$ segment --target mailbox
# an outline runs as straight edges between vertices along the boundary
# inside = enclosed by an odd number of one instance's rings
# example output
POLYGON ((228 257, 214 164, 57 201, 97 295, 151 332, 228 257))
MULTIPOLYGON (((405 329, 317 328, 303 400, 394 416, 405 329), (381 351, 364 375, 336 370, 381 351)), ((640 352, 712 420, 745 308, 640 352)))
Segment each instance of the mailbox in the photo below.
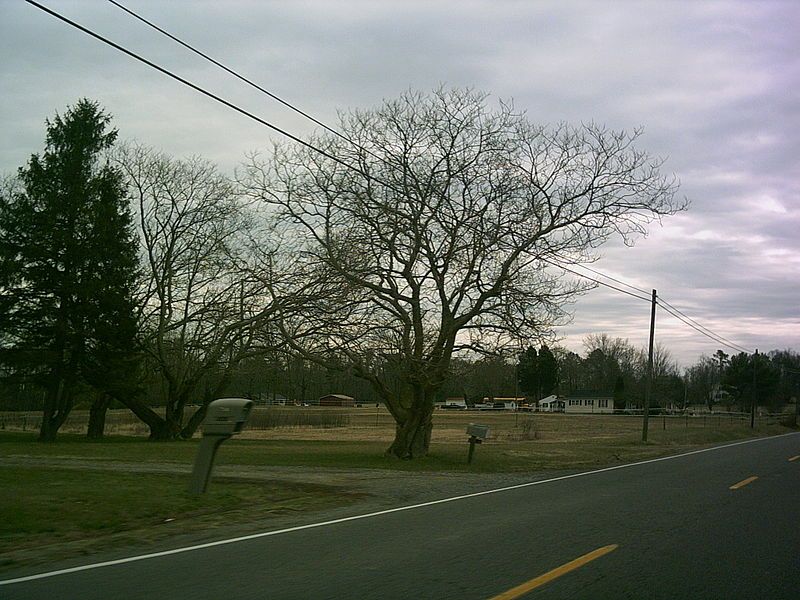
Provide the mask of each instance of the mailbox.
POLYGON ((204 493, 207 489, 216 453, 221 443, 228 439, 233 435, 240 433, 244 426, 254 404, 252 400, 239 398, 226 398, 213 401, 208 406, 202 428, 203 437, 200 443, 195 461, 189 489, 190 493, 197 494, 204 493))
POLYGON ((489 437, 489 426, 470 423, 467 428, 466 433, 472 437, 479 438, 477 439, 484 440, 489 437))
POLYGON ((231 435, 240 433, 254 404, 252 400, 236 398, 227 398, 213 401, 209 405, 202 429, 204 435, 231 435))
POLYGON ((471 464, 473 457, 475 446, 477 444, 481 444, 489 435, 489 426, 471 423, 467 426, 466 433, 470 436, 469 439, 468 464, 471 464))

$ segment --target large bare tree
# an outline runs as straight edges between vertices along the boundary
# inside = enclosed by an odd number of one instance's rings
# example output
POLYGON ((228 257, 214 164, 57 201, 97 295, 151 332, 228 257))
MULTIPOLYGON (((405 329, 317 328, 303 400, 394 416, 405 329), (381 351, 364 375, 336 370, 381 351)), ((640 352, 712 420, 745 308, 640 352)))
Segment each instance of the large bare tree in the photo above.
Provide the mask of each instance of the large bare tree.
POLYGON ((302 318, 282 319, 281 328, 296 352, 323 365, 348 369, 371 382, 396 420, 396 437, 387 452, 406 459, 425 455, 429 450, 434 395, 446 380, 452 356, 459 351, 496 349, 499 345, 540 338, 566 317, 563 307, 579 289, 558 277, 550 261, 589 259, 596 247, 616 233, 629 241, 653 220, 680 209, 674 181, 660 174, 661 163, 635 147, 639 133, 616 132, 594 125, 544 127, 532 124, 508 103, 490 107, 487 96, 473 91, 441 89, 429 95, 410 92, 375 109, 343 114, 340 128, 352 143, 335 136, 318 135, 311 143, 331 155, 327 157, 302 146, 279 146, 268 160, 253 158, 243 176, 250 195, 271 205, 282 228, 284 253, 290 255, 297 280, 313 282, 302 318), (401 373, 403 386, 388 385, 387 372, 401 373))

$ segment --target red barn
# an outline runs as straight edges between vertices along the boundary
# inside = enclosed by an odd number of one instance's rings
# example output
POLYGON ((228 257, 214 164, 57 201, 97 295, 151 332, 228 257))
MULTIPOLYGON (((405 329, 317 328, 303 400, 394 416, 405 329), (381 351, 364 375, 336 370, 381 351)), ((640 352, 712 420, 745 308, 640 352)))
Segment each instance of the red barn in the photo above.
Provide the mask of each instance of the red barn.
POLYGON ((330 394, 319 398, 319 406, 349 407, 353 407, 355 404, 354 398, 346 395, 338 394, 330 394))

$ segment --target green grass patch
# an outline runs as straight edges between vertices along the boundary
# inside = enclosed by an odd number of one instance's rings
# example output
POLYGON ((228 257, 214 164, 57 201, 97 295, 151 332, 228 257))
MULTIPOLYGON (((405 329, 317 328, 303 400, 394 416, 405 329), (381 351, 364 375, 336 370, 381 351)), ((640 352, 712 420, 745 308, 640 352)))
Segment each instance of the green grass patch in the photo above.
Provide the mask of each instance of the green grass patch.
MULTIPOLYGON (((242 481, 216 477, 205 495, 193 496, 186 491, 188 477, 168 475, 111 471, 98 472, 36 467, 3 467, 0 472, 0 567, 14 566, 29 550, 72 542, 90 542, 93 549, 105 547, 104 541, 144 542, 223 524, 245 523, 271 516, 328 508, 353 501, 357 497, 334 487, 278 481, 242 481)), ((74 548, 61 554, 74 554, 74 548)))

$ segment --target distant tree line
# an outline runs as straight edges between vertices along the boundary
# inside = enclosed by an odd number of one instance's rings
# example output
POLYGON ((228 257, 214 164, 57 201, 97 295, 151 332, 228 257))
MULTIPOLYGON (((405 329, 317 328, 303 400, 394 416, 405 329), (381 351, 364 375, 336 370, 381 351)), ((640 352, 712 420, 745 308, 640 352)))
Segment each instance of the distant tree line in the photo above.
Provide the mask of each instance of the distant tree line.
POLYGON ((685 375, 688 403, 713 409, 749 411, 753 401, 773 412, 779 412, 788 402, 795 402, 800 394, 800 354, 790 349, 783 349, 756 355, 741 353, 732 355, 718 349, 713 356, 701 356, 698 361, 687 369, 685 375))

